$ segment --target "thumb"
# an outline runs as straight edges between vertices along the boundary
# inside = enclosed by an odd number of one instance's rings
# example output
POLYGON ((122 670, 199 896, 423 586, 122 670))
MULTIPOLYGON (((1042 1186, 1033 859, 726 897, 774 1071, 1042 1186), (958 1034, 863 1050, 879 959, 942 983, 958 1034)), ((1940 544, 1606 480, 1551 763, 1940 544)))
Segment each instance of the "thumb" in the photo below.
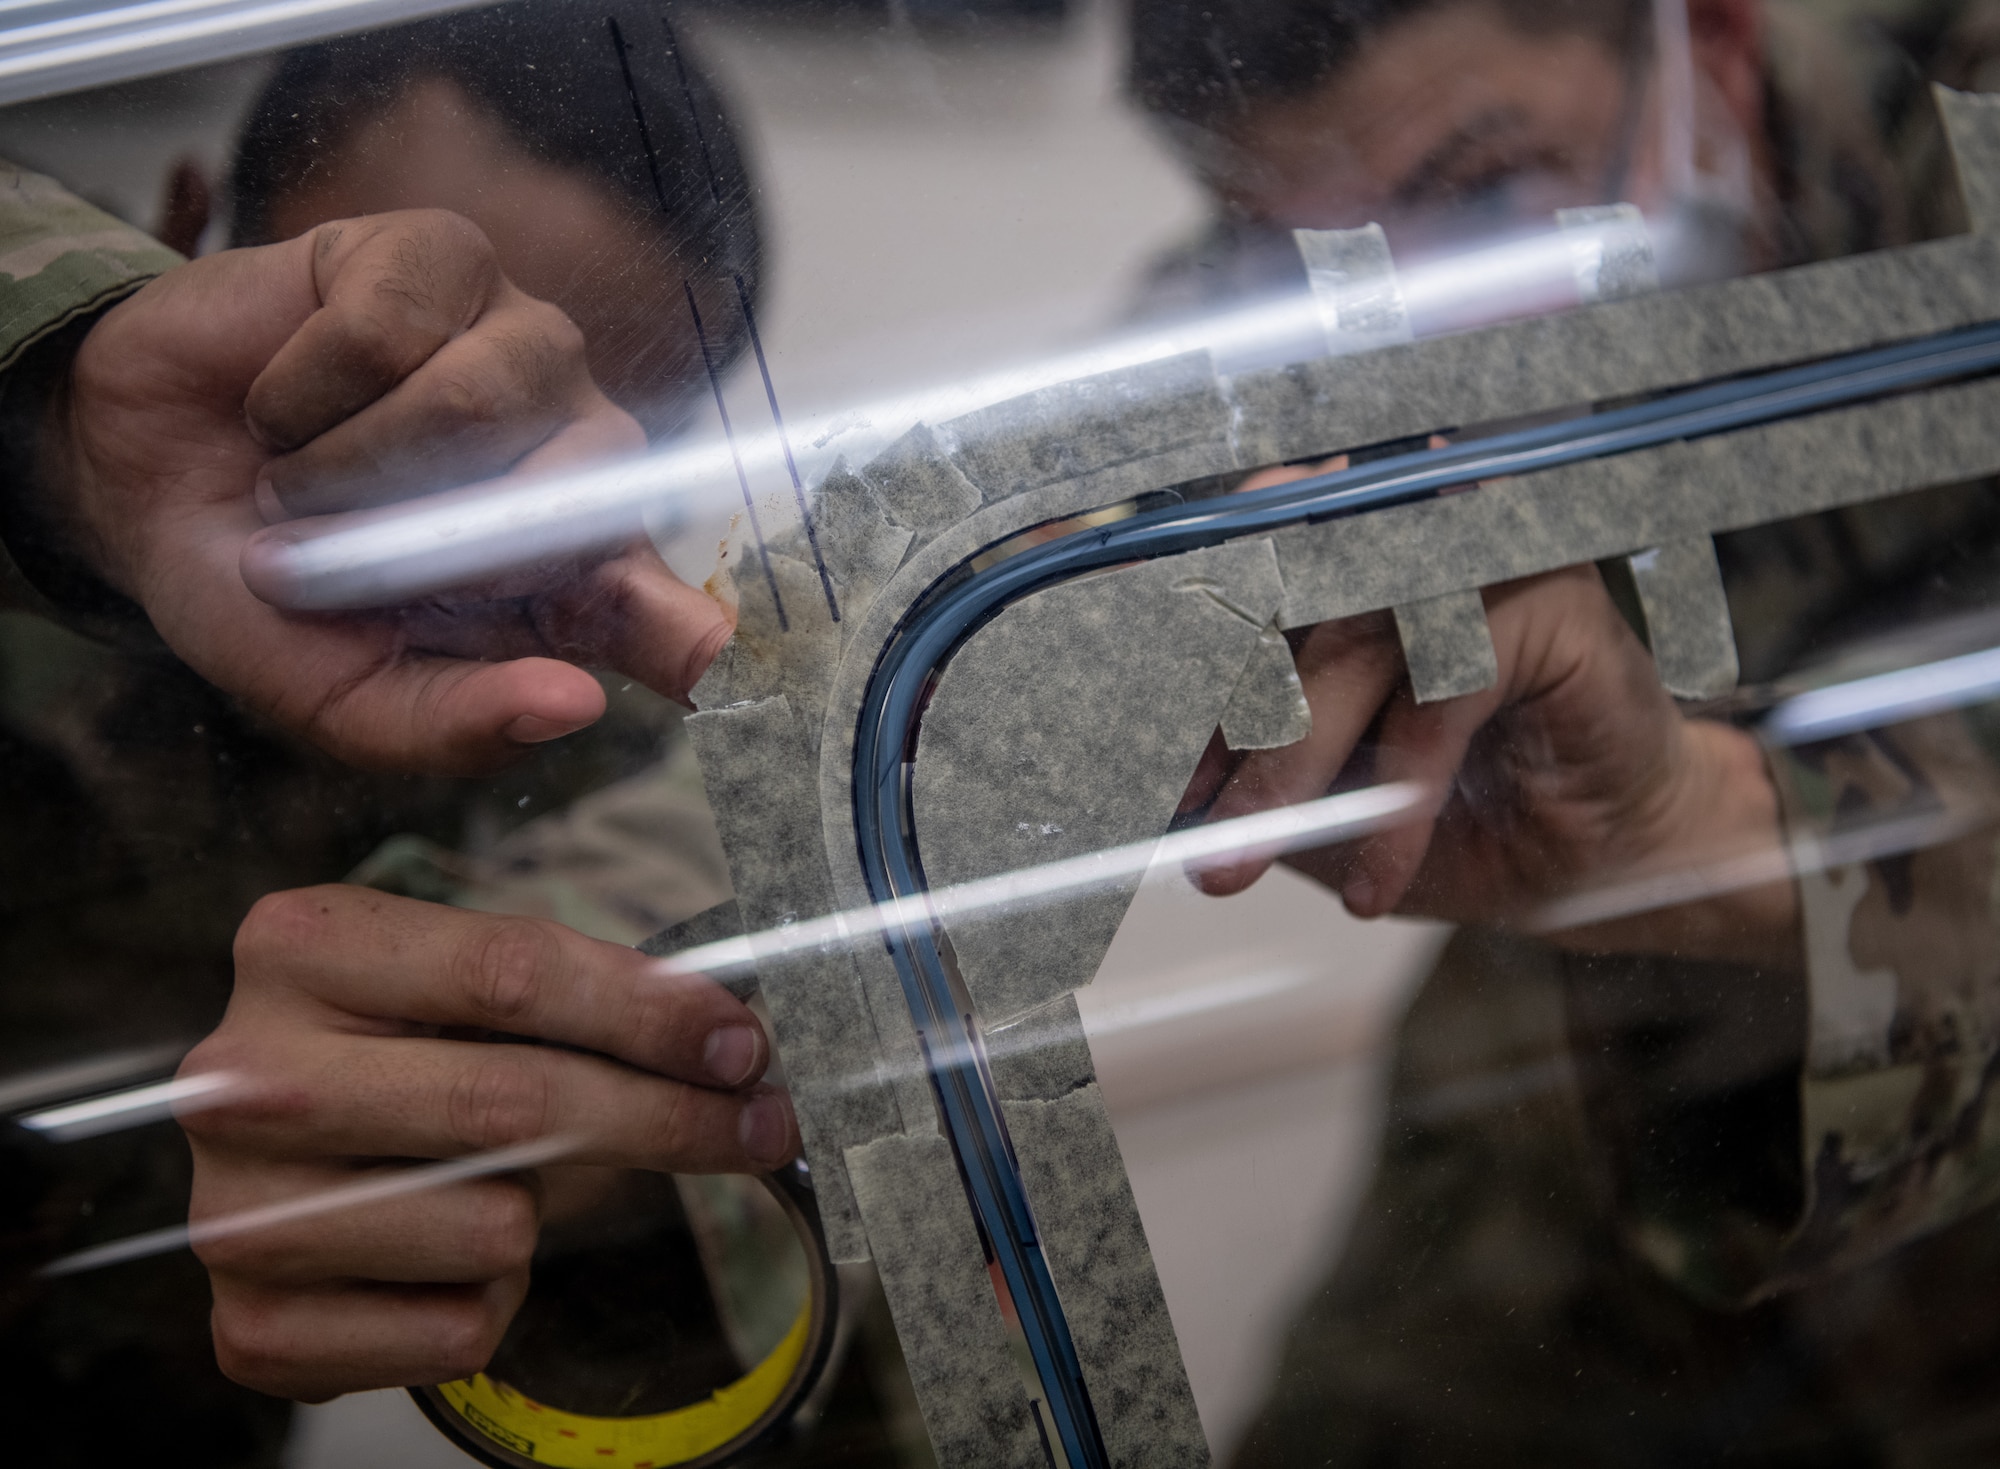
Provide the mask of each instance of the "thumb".
MULTIPOLYGON (((482 774, 507 766, 536 745, 586 727, 601 716, 607 704, 600 684, 585 671, 553 659, 534 657, 493 664, 438 656, 407 656, 366 673, 300 713, 294 728, 339 760, 356 767, 423 774, 461 776, 482 774)), ((291 723, 282 705, 276 712, 282 723, 291 723)))
POLYGON ((552 650, 582 663, 612 668, 681 703, 688 704, 690 692, 735 630, 729 614, 711 595, 678 579, 649 544, 642 543, 535 600, 531 616, 552 650))

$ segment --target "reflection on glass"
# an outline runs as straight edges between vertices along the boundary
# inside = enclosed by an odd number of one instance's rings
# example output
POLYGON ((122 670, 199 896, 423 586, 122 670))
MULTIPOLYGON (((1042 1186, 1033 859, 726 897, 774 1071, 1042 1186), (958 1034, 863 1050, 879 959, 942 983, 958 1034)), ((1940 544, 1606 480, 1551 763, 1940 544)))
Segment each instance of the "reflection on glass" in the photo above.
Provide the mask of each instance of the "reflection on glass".
MULTIPOLYGON (((1200 353, 1233 383, 1331 354, 1954 236, 1969 224, 1923 83, 1990 81, 1993 27, 1970 6, 1855 14, 1747 0, 1078 6, 766 6, 749 13, 564 4, 352 10, 292 32, 253 6, 94 18, 35 5, 0 51, 0 84, 52 94, 0 119, 0 150, 53 176, 5 242, 0 318, 27 321, 4 373, 0 734, 7 760, 5 1054, 9 1382, 53 1424, 123 1401, 207 1464, 295 1463, 277 1396, 476 1380, 580 1418, 701 1409, 786 1350, 820 1260, 750 1174, 797 1141, 772 1084, 815 1063, 770 974, 991 918, 1061 929, 1083 900, 1149 876, 1079 1012, 1115 1148, 1059 1161, 1109 1189, 1126 1170, 1209 1449, 1238 1463, 1883 1463, 1989 1438, 1990 1145, 1995 787, 1992 485, 1943 486, 1720 536, 1713 563, 1745 692, 1677 703, 1660 689, 1663 614, 1628 557, 1487 589, 1496 684, 1419 702, 1414 606, 1282 629, 1261 644, 1295 672, 1313 731, 1265 750, 1210 742, 1167 837, 730 925, 743 854, 724 849, 676 714, 736 619, 735 658, 814 647, 773 686, 802 717, 810 820, 853 786, 817 678, 843 658, 872 667, 867 600, 984 497, 844 524, 835 491, 909 432, 1022 396, 1019 431, 1087 452, 1061 405, 1085 378, 1200 353), (419 396, 408 368, 286 439, 239 382, 97 434, 109 372, 87 350, 165 292, 104 312, 140 276, 211 280, 328 223, 449 209, 486 243, 410 257, 506 277, 504 331, 451 320, 422 351, 445 409, 336 456, 336 429, 419 396), (529 934, 559 959, 521 994, 450 984, 529 934), (548 462, 587 380, 615 434, 548 462), (63 99, 75 81, 242 55, 270 57, 63 99), (427 1323, 345 1346, 386 1300, 427 1323), (712 1007, 685 1037, 647 1005, 712 1007), (655 963, 628 946, 693 919, 655 963), (205 260, 177 268, 129 227, 205 260)), ((1479 456, 1650 405, 1564 401, 1529 423, 1424 423, 1413 441, 1258 455, 1010 524, 937 593, 1161 510, 1219 519, 1286 479, 1476 466, 1426 487, 1475 497, 1534 467, 1479 456)), ((974 1389, 937 1366, 974 1314, 900 1324, 934 1356, 905 1363, 869 1268, 845 1265, 831 1365, 774 1452, 783 1463, 924 1463, 974 1389)), ((124 350, 124 389, 216 382, 168 351, 248 350, 262 297, 246 284, 124 350)), ((1057 1064, 1035 1013, 972 1016, 932 1066, 1057 1064)), ((899 1057, 827 1077, 811 1108, 890 1093, 911 1136, 926 1131, 929 1070, 899 1057)), ((1094 631, 1085 617, 1042 641, 1003 703, 1031 701, 1094 631)), ((378 280, 415 321, 448 281, 378 280)), ((1125 751, 1160 735, 1106 703, 1102 724, 1125 751)), ((885 1037, 904 1023, 888 987, 855 1008, 885 1037)), ((1039 749, 1027 735, 983 773, 1001 788, 1039 749)), ((924 770, 916 737, 885 746, 897 777, 924 770)), ((19 1447, 36 1464, 82 1462, 55 1437, 19 1447)), ((353 365, 335 353, 301 377, 323 389, 353 365)), ((914 1217, 961 1217, 949 1182, 914 1217)), ((1088 1383, 1100 1428, 1124 1399, 1088 1383)), ((1065 1223, 1035 1204, 1052 1256, 1065 1223)))

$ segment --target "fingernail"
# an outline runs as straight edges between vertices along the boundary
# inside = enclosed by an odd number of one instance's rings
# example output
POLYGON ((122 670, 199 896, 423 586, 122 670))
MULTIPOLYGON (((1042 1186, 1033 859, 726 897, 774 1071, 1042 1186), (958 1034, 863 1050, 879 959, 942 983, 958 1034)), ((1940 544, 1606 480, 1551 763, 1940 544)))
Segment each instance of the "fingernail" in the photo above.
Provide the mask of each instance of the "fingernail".
POLYGON ((511 721, 504 731, 505 737, 518 743, 536 744, 555 739, 581 728, 581 724, 557 721, 540 716, 523 714, 511 721))
POLYGON ((1375 896, 1375 883, 1367 876, 1358 876, 1350 879, 1343 890, 1343 900, 1349 909, 1358 913, 1364 913, 1372 909, 1375 896))
POLYGON ((287 521, 290 517, 278 496, 268 476, 260 473, 253 490, 253 498, 260 516, 266 525, 274 525, 287 521))
POLYGON ((740 1141, 745 1153, 754 1161, 765 1166, 774 1167, 786 1161, 791 1153, 791 1132, 786 1106, 780 1093, 766 1092, 750 1100, 742 1112, 739 1127, 740 1141))
POLYGON ((1213 865, 1188 868, 1188 879, 1197 890, 1211 896, 1227 895, 1231 891, 1234 868, 1225 866, 1213 865))
POLYGON ((758 1060, 759 1045, 756 1032, 747 1026, 731 1025, 718 1028, 709 1035, 704 1045, 703 1062, 711 1077, 723 1085, 733 1087, 749 1081, 758 1060))

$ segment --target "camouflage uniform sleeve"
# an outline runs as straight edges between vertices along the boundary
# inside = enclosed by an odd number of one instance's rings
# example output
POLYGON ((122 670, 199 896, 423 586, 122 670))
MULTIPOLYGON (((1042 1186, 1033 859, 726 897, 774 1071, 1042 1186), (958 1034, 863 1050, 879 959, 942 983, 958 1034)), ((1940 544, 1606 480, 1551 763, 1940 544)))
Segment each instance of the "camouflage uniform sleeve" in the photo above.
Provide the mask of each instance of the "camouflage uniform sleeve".
MULTIPOLYGON (((0 159, 0 387, 32 348, 69 325, 89 318, 182 261, 181 255, 71 194, 55 181, 0 159)), ((0 544, 0 605, 60 617, 61 612, 22 570, 12 549, 0 544)), ((4 493, 19 494, 18 486, 7 486, 4 493)))
POLYGON ((141 232, 75 197, 53 180, 0 160, 0 372, 12 366, 28 346, 69 322, 107 306, 183 260, 180 255, 141 232))
POLYGON ((1800 885, 1806 954, 1807 1025, 1800 1087, 1805 1210, 1782 1250, 1776 1284, 1858 1264, 2000 1197, 2000 1117, 1990 1116, 2000 1039, 2000 833, 2000 709, 1925 718, 1772 756, 1791 840, 1805 853, 1877 848, 1889 854, 1839 867, 1804 862, 1800 885))
POLYGON ((1804 963, 1798 970, 1696 962, 1670 955, 1570 954, 1562 956, 1571 1047, 1596 1149, 1611 1185, 1612 1219, 1625 1246, 1698 1301, 1730 1310, 1864 1265, 1898 1246, 2000 1200, 2000 1116, 1988 1123, 2000 1036, 2000 737, 2000 709, 1917 719, 1891 728, 1770 754, 1799 875, 1804 963))

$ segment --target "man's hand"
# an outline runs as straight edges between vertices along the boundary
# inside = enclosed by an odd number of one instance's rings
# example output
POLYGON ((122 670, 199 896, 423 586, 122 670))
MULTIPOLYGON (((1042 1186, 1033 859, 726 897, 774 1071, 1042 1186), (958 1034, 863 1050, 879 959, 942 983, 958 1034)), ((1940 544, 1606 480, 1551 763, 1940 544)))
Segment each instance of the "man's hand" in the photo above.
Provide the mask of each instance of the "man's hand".
MULTIPOLYGON (((1588 889, 1681 873, 1752 852, 1776 850, 1782 840, 1776 793, 1754 740, 1724 723, 1686 719, 1660 685, 1649 653, 1620 616, 1594 567, 1583 566, 1487 589, 1486 609, 1500 672, 1497 684, 1482 692, 1420 706, 1413 697, 1392 617, 1374 614, 1318 625, 1295 640, 1295 659, 1313 718, 1310 735, 1295 745, 1236 757, 1214 742, 1182 804, 1219 820, 1318 798, 1340 783, 1410 780, 1432 793, 1419 818, 1355 843, 1299 854, 1287 862, 1340 892, 1350 911, 1367 918, 1393 911, 1464 921, 1532 925, 1545 905, 1588 889)), ((1796 894, 1780 881, 1555 936, 1574 947, 1663 951, 1701 957, 1788 963, 1796 954, 1796 894)), ((1197 881, 1218 896, 1246 888, 1270 865, 1263 859, 1207 870, 1197 881)))
POLYGON ((547 567, 485 597, 380 613, 296 616, 261 603, 238 572, 242 548, 269 516, 337 510, 503 474, 529 475, 643 448, 643 432, 589 380, 580 333, 558 309, 527 297, 501 275, 490 245, 471 223, 441 211, 412 211, 328 224, 287 243, 214 255, 169 272, 106 314, 84 340, 46 441, 47 512, 106 581, 142 606, 163 638, 197 672, 283 725, 356 765, 448 773, 476 773, 595 720, 605 707, 600 686, 575 663, 602 663, 682 700, 731 630, 714 600, 678 581, 646 544, 593 564, 547 567))
MULTIPOLYGON (((227 1073, 234 1079, 225 1103, 183 1118, 196 1160, 190 1218, 199 1223, 409 1167, 409 1160, 458 1157, 545 1138, 575 1139, 572 1162, 654 1170, 764 1172, 796 1153, 797 1127, 785 1095, 761 1084, 769 1045, 752 1012, 708 981, 547 922, 467 913, 350 887, 326 886, 264 898, 238 932, 236 986, 222 1026, 187 1057, 181 1074, 227 1073), (450 1038, 493 1031, 551 1041, 572 1049, 450 1038)), ((279 1395, 315 1401, 348 1391, 454 1380, 483 1368, 524 1295, 539 1219, 534 1177, 486 1177, 208 1240, 196 1245, 214 1284, 214 1337, 223 1371, 242 1384, 279 1395)))

